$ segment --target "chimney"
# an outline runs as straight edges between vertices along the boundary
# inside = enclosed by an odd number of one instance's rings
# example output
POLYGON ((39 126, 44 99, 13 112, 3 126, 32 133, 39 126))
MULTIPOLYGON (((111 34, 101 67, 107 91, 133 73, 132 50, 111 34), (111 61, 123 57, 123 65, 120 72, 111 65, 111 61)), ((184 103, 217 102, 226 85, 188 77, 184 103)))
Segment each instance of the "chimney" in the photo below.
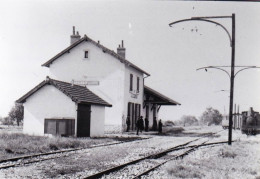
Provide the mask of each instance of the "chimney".
POLYGON ((73 34, 71 36, 71 44, 75 43, 76 42, 79 40, 80 40, 81 36, 80 37, 78 30, 76 34, 75 32, 75 26, 73 26, 73 34))
POLYGON ((123 39, 122 42, 121 47, 119 44, 119 47, 117 49, 117 54, 122 57, 125 58, 125 53, 126 49, 124 48, 123 39))

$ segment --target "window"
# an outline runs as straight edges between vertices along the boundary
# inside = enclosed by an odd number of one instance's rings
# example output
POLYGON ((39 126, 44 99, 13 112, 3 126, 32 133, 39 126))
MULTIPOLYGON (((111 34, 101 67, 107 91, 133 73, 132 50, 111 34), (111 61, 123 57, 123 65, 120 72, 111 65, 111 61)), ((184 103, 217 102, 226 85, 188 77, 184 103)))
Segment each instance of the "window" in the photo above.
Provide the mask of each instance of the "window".
POLYGON ((45 119, 44 125, 44 132, 45 134, 49 134, 61 136, 73 136, 75 133, 75 120, 73 119, 45 119))
POLYGON ((134 90, 133 89, 133 74, 130 74, 130 91, 134 90))
POLYGON ((139 92, 139 85, 140 79, 141 78, 137 77, 137 92, 139 92))
POLYGON ((88 58, 88 52, 87 49, 84 53, 84 58, 88 58))

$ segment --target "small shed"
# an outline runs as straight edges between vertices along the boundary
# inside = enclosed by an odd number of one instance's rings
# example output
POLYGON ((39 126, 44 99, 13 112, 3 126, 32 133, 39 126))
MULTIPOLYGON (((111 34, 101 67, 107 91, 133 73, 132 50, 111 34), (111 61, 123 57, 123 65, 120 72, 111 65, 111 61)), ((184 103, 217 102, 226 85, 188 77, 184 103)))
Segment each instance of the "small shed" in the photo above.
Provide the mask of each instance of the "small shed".
POLYGON ((24 104, 24 121, 23 132, 27 134, 36 135, 52 135, 65 136, 88 137, 104 136, 105 107, 112 107, 112 105, 102 99, 91 91, 86 87, 52 79, 48 77, 42 82, 15 102, 24 104))

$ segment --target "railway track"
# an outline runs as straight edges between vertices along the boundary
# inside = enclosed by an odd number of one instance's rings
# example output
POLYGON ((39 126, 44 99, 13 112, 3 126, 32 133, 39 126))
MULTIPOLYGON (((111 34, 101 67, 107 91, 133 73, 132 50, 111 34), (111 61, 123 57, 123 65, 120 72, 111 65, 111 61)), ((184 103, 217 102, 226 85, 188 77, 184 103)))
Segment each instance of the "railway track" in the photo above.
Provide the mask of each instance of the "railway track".
POLYGON ((139 179, 153 171, 166 163, 173 160, 181 159, 187 155, 192 152, 196 149, 200 147, 209 146, 217 145, 221 144, 228 143, 228 141, 221 141, 223 142, 207 143, 203 142, 203 143, 199 145, 195 145, 187 147, 185 148, 190 148, 190 149, 176 156, 170 158, 164 161, 159 163, 152 167, 142 172, 137 174, 133 179, 139 179))
POLYGON ((77 151, 94 148, 103 147, 107 146, 116 145, 124 143, 137 141, 140 140, 145 140, 150 138, 141 138, 139 139, 132 140, 126 141, 121 141, 104 144, 93 145, 86 148, 79 148, 62 150, 50 152, 22 156, 10 158, 2 160, 0 160, 0 170, 2 169, 6 169, 12 167, 17 167, 21 165, 29 164, 57 158, 63 157, 77 151))
MULTIPOLYGON (((206 137, 209 137, 220 132, 225 131, 223 130, 222 130, 215 133, 210 134, 210 135, 198 138, 177 146, 169 148, 160 152, 140 158, 120 165, 116 166, 86 177, 84 179, 106 178, 116 178, 121 176, 114 175, 110 176, 109 174, 114 173, 122 174, 123 170, 128 167, 132 165, 143 165, 139 163, 145 162, 152 163, 156 163, 155 165, 151 167, 147 170, 137 174, 137 175, 133 176, 132 178, 139 178, 144 175, 145 175, 150 172, 162 165, 168 162, 168 161, 183 157, 193 151, 197 148, 204 146, 215 145, 226 143, 228 142, 226 141, 211 143, 205 143, 209 141, 210 140, 208 140, 196 145, 188 145, 206 137), (182 153, 169 159, 161 159, 164 157, 169 153, 176 151, 182 150, 186 150, 184 149, 189 149, 182 153), (153 160, 162 160, 162 162, 156 162, 153 160)), ((131 178, 131 177, 127 176, 127 178, 131 178)))

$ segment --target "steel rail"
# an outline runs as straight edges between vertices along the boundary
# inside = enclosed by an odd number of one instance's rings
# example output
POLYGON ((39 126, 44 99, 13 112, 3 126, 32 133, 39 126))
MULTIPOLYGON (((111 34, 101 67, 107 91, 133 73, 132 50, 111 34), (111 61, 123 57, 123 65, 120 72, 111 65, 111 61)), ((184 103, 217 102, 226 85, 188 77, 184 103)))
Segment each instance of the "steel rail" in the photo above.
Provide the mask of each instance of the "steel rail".
POLYGON ((179 148, 177 147, 182 147, 189 144, 190 143, 194 141, 189 141, 189 142, 182 144, 166 150, 165 151, 154 154, 144 157, 128 162, 117 166, 113 167, 110 168, 95 174, 85 177, 84 179, 93 179, 100 178, 104 175, 108 175, 108 174, 118 170, 127 166, 130 165, 137 163, 146 159, 159 156, 174 150, 175 149, 179 148))
MULTIPOLYGON (((138 174, 133 178, 135 179, 139 179, 143 176, 146 175, 152 171, 153 171, 164 164, 172 160, 182 159, 183 157, 187 155, 191 152, 196 151, 194 150, 200 147, 209 146, 215 145, 228 143, 228 141, 221 141, 223 142, 207 143, 203 142, 202 144, 190 146, 184 147, 179 149, 183 149, 191 147, 189 148, 192 148, 187 151, 179 155, 169 159, 165 161, 160 163, 153 167, 145 171, 138 174)), ((234 142, 233 140, 232 142, 234 142)))
POLYGON ((86 177, 83 179, 93 179, 100 178, 105 175, 107 175, 111 173, 119 170, 129 165, 131 165, 147 159, 155 159, 165 155, 168 153, 179 150, 191 143, 203 138, 208 137, 210 136, 218 133, 223 131, 225 130, 222 130, 217 132, 209 134, 210 135, 205 136, 192 140, 180 145, 175 146, 160 152, 143 157, 126 163, 113 167, 107 169, 86 177))
MULTIPOLYGON (((31 155, 27 155, 23 156, 10 158, 1 160, 0 163, 1 164, 9 162, 15 162, 19 160, 31 159, 33 158, 50 155, 60 154, 70 152, 95 148, 108 146, 120 144, 124 143, 137 141, 140 140, 145 140, 150 138, 141 138, 139 139, 132 140, 126 141, 121 141, 112 143, 104 144, 93 145, 86 148, 81 148, 69 149, 56 151, 52 152, 40 153, 31 155)), ((62 157, 63 156, 58 156, 60 157, 54 157, 46 158, 32 161, 28 161, 21 163, 23 164, 27 164, 39 162, 47 160, 49 160, 62 157)), ((20 165, 20 163, 18 164, 11 164, 0 166, 0 169, 4 169, 12 167, 16 167, 20 165)))

